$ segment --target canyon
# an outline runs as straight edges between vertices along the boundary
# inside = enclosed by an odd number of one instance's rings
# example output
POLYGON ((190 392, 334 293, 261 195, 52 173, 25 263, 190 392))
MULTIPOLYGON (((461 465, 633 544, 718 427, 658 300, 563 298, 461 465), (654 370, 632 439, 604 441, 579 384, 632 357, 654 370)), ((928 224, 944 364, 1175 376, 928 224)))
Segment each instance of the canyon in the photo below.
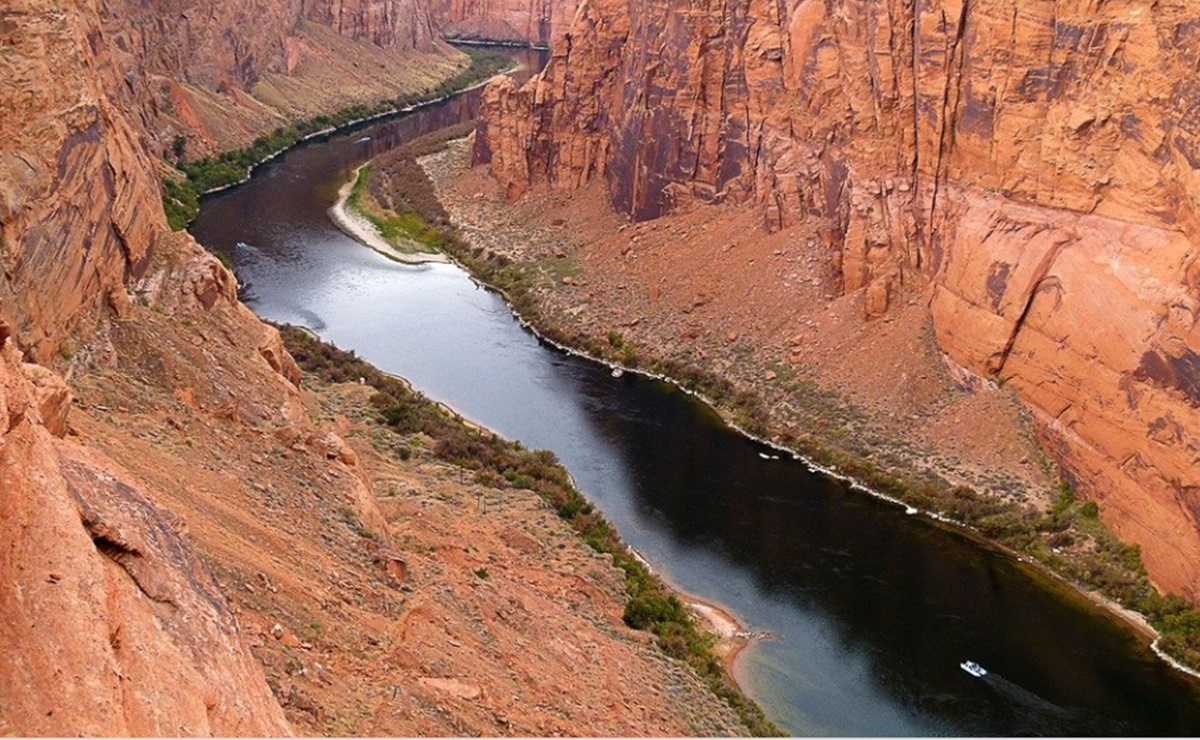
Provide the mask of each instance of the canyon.
POLYGON ((239 146, 299 118, 426 92, 466 66, 466 57, 437 39, 423 0, 217 3, 16 0, 0 7, 0 101, 10 113, 0 122, 0 520, 7 535, 0 551, 0 734, 24 735, 548 734, 737 734, 747 730, 701 681, 622 623, 622 573, 586 546, 528 490, 504 499, 519 518, 462 517, 485 491, 423 448, 404 454, 371 417, 367 389, 305 377, 275 330, 239 302, 235 276, 186 233, 170 231, 162 208, 162 182, 179 139, 191 157, 239 146), (537 707, 507 709, 511 695, 543 696, 537 707), (604 680, 610 670, 629 679, 619 685, 604 680), (531 642, 553 648, 530 656, 531 642))
MULTIPOLYGON (((295 121, 429 93, 469 64, 442 36, 554 45, 548 70, 524 87, 504 78, 488 86, 473 156, 489 163, 495 183, 460 179, 456 200, 481 209, 509 198, 556 205, 523 220, 555 234, 569 221, 599 247, 579 255, 587 277, 559 283, 559 308, 652 340, 729 346, 719 371, 744 363, 761 380, 778 376, 737 341, 755 339, 800 368, 840 337, 841 363, 866 367, 876 395, 901 387, 915 419, 951 386, 972 389, 927 421, 943 439, 990 437, 979 455, 1034 469, 1038 448, 998 422, 1021 415, 994 390, 1014 389, 1032 414, 1043 445, 1119 534, 1138 544, 1157 585, 1200 598, 1200 480, 1194 466, 1200 417, 1200 268, 1194 254, 1195 23, 1187 3, 889 3, 635 0, 267 0, 165 3, 154 0, 13 0, 0 9, 0 106, 0 183, 0 521, 9 535, 0 551, 0 734, 738 735, 749 730, 701 680, 622 622, 624 572, 585 545, 533 492, 502 484, 504 517, 486 514, 497 491, 435 455, 436 440, 397 437, 376 422, 367 386, 304 374, 279 335, 239 302, 236 277, 188 235, 167 228, 162 179, 179 177, 168 162, 236 149, 295 121), (795 290, 767 267, 798 255, 804 262, 803 306, 828 319, 822 331, 798 322, 795 290), (742 271, 724 247, 749 246, 742 271)), ((1051 475, 1031 469, 1028 485, 1052 488, 1051 475)))
MULTIPOLYGON (((474 143, 474 161, 486 163, 509 200, 531 192, 587 193, 599 185, 614 212, 638 224, 715 209, 770 243, 815 264, 818 300, 834 315, 849 300, 855 306, 848 332, 883 334, 915 309, 929 324, 949 374, 962 388, 1011 388, 1031 414, 1042 444, 1081 496, 1099 503, 1102 519, 1121 537, 1138 545, 1151 577, 1160 588, 1200 599, 1200 479, 1197 468, 1200 266, 1197 261, 1195 108, 1196 26, 1190 4, 1007 1, 915 3, 715 2, 701 7, 672 0, 594 0, 580 5, 566 43, 557 44, 545 72, 522 87, 503 79, 489 86, 474 143)), ((798 319, 782 318, 764 342, 775 347, 807 331, 798 319)), ((665 261, 661 276, 695 267, 672 262, 672 237, 665 234, 655 255, 665 261)), ((710 296, 739 281, 719 268, 698 289, 710 296)), ((801 307, 808 299, 771 282, 757 289, 801 307)), ((660 291, 646 279, 640 297, 655 302, 660 291)), ((610 249, 644 249, 617 235, 610 249)), ((872 382, 894 385, 904 379, 881 373, 872 382)))

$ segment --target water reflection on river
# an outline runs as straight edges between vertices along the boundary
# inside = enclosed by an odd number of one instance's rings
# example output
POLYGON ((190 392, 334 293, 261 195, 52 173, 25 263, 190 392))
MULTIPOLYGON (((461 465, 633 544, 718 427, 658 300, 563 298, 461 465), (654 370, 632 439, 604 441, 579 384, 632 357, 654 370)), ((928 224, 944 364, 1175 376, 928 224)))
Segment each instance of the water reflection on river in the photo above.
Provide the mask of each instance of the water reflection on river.
POLYGON ((207 199, 192 231, 202 242, 232 256, 252 308, 265 318, 305 325, 509 437, 554 450, 627 541, 681 588, 726 605, 751 626, 778 635, 746 651, 736 667, 740 678, 776 721, 795 734, 874 735, 947 734, 1197 734, 1200 730, 1200 695, 1195 684, 1162 664, 1117 620, 1027 574, 1011 561, 785 460, 764 460, 757 445, 728 432, 708 410, 664 385, 630 376, 614 380, 607 370, 543 347, 517 324, 501 301, 449 265, 412 267, 395 264, 346 238, 325 216, 341 182, 357 164, 412 137, 471 117, 479 96, 473 95, 298 149, 266 166, 245 186, 207 199), (969 658, 992 670, 985 679, 973 678, 958 667, 969 658))

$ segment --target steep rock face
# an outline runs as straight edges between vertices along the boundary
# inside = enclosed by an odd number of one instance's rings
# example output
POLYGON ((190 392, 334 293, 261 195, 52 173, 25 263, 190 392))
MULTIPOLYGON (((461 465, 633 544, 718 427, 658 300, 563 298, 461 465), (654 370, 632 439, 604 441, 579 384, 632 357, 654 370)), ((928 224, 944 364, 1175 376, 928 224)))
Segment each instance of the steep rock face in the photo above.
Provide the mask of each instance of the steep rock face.
POLYGON ((570 190, 581 186, 593 177, 604 175, 612 139, 609 134, 613 92, 618 84, 617 70, 629 31, 629 19, 620 0, 581 3, 569 38, 553 46, 551 59, 545 70, 520 88, 509 78, 500 78, 489 85, 483 93, 475 144, 475 160, 491 162, 491 170, 511 197, 518 197, 533 182, 545 180, 570 190))
POLYGON ((426 5, 420 0, 318 0, 310 3, 297 0, 252 0, 240 3, 216 3, 188 0, 182 4, 124 0, 110 3, 106 18, 115 33, 123 34, 122 48, 150 72, 217 90, 233 86, 247 90, 266 73, 289 73, 295 66, 293 46, 298 25, 303 18, 323 25, 353 40, 366 41, 381 47, 432 51, 433 35, 426 5))
POLYGON ((299 17, 299 5, 285 0, 252 0, 242 3, 213 3, 188 0, 182 3, 141 2, 136 0, 110 0, 104 7, 110 34, 121 36, 120 46, 128 55, 128 62, 150 72, 216 89, 249 88, 263 73, 286 70, 286 40, 299 17), (256 33, 244 33, 251 27, 256 33))
POLYGON ((309 115, 355 104, 369 104, 428 86, 453 73, 437 62, 459 56, 435 38, 426 0, 251 0, 245 3, 188 1, 179 3, 107 0, 102 5, 103 25, 131 79, 144 88, 142 114, 156 151, 178 157, 179 151, 169 152, 179 135, 188 140, 184 155, 194 156, 242 146, 299 115, 309 115))
POLYGON ((569 28, 576 9, 576 0, 434 0, 432 10, 443 35, 448 38, 472 39, 543 44, 560 39, 569 28))
POLYGON ((380 47, 399 47, 428 52, 433 50, 434 33, 426 3, 422 0, 322 0, 305 5, 304 13, 307 18, 327 26, 352 39, 369 41, 380 47))
POLYGON ((139 79, 127 77, 92 1, 81 0, 65 9, 57 1, 23 0, 0 9, 0 81, 0 107, 21 113, 0 119, 0 248, 5 268, 0 280, 0 318, 10 322, 15 336, 39 362, 52 357, 69 327, 85 312, 128 279, 141 275, 163 223, 154 166, 141 143, 141 134, 122 112, 138 108, 142 92, 139 79))
POLYGON ((522 88, 500 82, 487 90, 476 151, 514 198, 535 181, 571 189, 590 179, 605 176, 614 207, 638 221, 694 201, 748 203, 760 209, 766 229, 794 229, 799 242, 839 268, 844 292, 862 291, 864 314, 878 317, 903 290, 927 290, 940 343, 952 360, 975 373, 1011 383, 1042 422, 1047 442, 1119 533, 1142 545, 1151 574, 1160 584, 1200 598, 1200 485, 1195 388, 1200 385, 1197 266, 1188 245, 1198 233, 1196 124, 1200 90, 1192 81, 1200 35, 1194 4, 984 0, 917 5, 901 0, 882 3, 734 0, 697 6, 676 0, 587 0, 545 73, 522 88))
POLYGON ((150 494, 133 476, 105 456, 64 440, 69 393, 59 377, 39 365, 23 364, 15 343, 6 335, 0 354, 0 417, 5 420, 0 442, 0 524, 8 534, 0 551, 0 607, 5 627, 0 632, 0 733, 20 735, 274 735, 291 733, 256 661, 241 643, 236 622, 222 594, 176 533, 167 515, 149 502, 150 494))

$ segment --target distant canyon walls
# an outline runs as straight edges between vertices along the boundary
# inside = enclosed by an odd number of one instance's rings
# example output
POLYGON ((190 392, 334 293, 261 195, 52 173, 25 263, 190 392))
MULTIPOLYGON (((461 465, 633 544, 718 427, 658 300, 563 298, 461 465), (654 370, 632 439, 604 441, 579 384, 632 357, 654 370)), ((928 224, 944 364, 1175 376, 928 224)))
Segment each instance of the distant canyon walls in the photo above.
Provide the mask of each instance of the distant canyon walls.
POLYGON ((383 48, 400 48, 428 52, 434 50, 434 32, 424 0, 248 0, 239 3, 192 0, 165 2, 158 0, 110 0, 106 3, 111 33, 117 34, 122 48, 152 73, 170 75, 176 80, 217 88, 233 85, 246 91, 266 73, 288 73, 295 67, 294 44, 304 20, 323 25, 352 40, 368 42, 383 48))
POLYGON ((766 229, 789 229, 839 268, 845 293, 861 293, 866 317, 883 315, 900 293, 919 290, 927 297, 940 344, 953 362, 1015 388, 1040 421, 1048 445, 1120 535, 1141 545, 1153 579, 1200 599, 1200 250, 1195 248, 1200 177, 1200 84, 1200 6, 1193 2, 1133 3, 992 0, 913 2, 717 0, 699 5, 679 0, 584 0, 567 39, 555 46, 548 70, 522 88, 503 80, 488 88, 475 149, 513 198, 538 181, 567 189, 604 177, 615 209, 635 219, 651 219, 688 201, 744 203, 761 210, 766 229))
POLYGON ((145 108, 145 121, 157 149, 171 156, 196 156, 241 146, 291 120, 331 112, 356 104, 367 104, 432 87, 467 61, 439 40, 426 0, 248 0, 244 3, 187 1, 170 3, 153 0, 107 0, 102 6, 105 29, 130 71, 130 77, 146 89, 152 104, 145 108), (181 152, 175 143, 178 136, 188 139, 181 152))
POLYGON ((382 48, 403 48, 426 52, 434 51, 435 30, 431 23, 430 9, 426 0, 310 0, 300 3, 305 17, 326 26, 351 39, 368 41, 382 48))
POLYGON ((448 38, 546 44, 562 37, 569 29, 577 4, 576 0, 432 0, 433 10, 443 35, 448 38))

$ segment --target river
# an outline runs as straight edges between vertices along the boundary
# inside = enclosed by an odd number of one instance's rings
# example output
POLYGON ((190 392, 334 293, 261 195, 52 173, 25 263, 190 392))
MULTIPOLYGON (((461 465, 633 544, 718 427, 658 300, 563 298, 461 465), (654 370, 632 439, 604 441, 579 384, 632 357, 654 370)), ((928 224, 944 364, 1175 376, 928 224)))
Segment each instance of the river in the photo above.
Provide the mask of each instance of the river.
POLYGON ((739 681, 777 723, 795 735, 1195 735, 1200 733, 1200 686, 1153 656, 1142 637, 1086 599, 967 538, 810 471, 798 461, 764 459, 768 450, 726 429, 710 410, 667 385, 630 375, 613 379, 607 369, 548 348, 522 328, 499 297, 478 287, 454 265, 405 266, 390 261, 343 235, 325 215, 340 186, 358 164, 413 137, 473 116, 477 92, 420 111, 310 142, 265 165, 243 186, 208 197, 191 231, 201 242, 230 256, 247 287, 243 298, 263 319, 298 324, 396 374, 472 419, 528 446, 552 449, 625 540, 677 587, 724 606, 752 628, 773 634, 743 652, 734 666, 739 681), (986 678, 973 678, 958 667, 969 658, 990 669, 986 678))

